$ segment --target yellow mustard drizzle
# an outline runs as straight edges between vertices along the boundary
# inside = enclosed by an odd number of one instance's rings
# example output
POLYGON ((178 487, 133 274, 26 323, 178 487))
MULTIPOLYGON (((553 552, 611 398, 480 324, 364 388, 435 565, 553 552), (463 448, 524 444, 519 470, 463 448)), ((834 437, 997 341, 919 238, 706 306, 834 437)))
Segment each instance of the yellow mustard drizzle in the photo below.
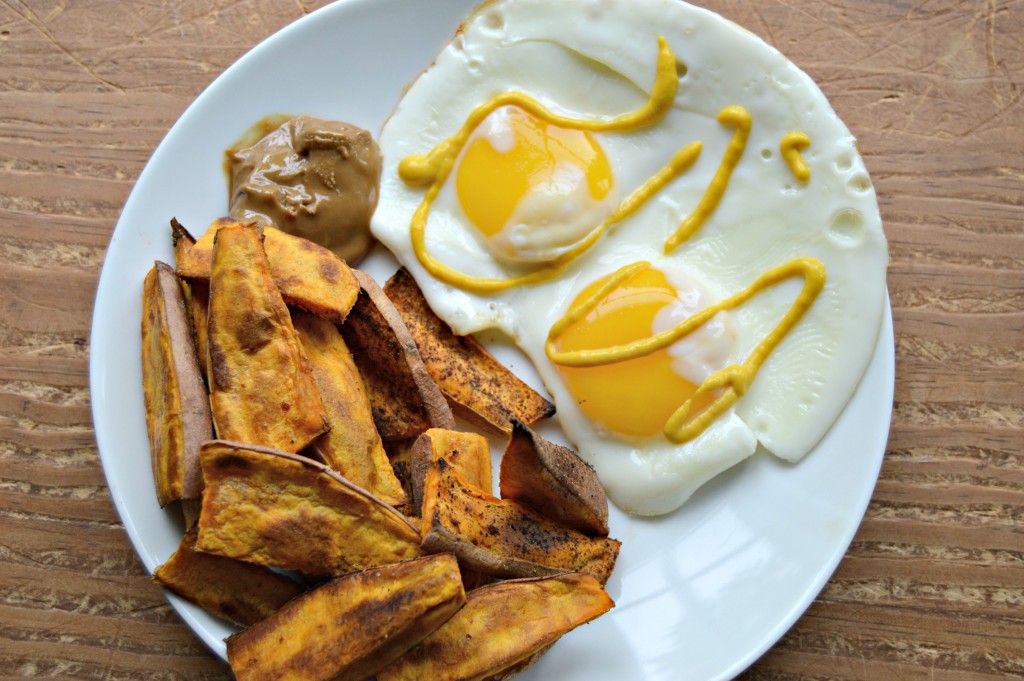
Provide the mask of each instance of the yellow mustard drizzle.
POLYGON ((780 144, 780 153, 792 171, 796 179, 802 182, 807 182, 810 178, 811 172, 801 152, 810 145, 810 139, 804 132, 791 132, 782 137, 780 144))
POLYGON ((721 125, 735 127, 735 132, 723 155, 722 160, 705 193, 692 213, 684 219, 677 229, 665 242, 664 253, 669 253, 692 236, 715 210, 726 190, 733 170, 738 163, 745 149, 751 127, 751 117, 748 111, 740 106, 734 105, 722 109, 716 118, 721 125))
POLYGON ((545 352, 554 363, 569 367, 590 367, 615 363, 647 355, 667 347, 696 330, 720 312, 735 309, 765 289, 795 277, 803 277, 804 284, 793 304, 776 327, 758 344, 742 364, 729 366, 709 376, 698 388, 694 395, 677 409, 665 424, 664 433, 672 443, 682 444, 695 438, 734 404, 746 391, 763 363, 785 336, 799 321, 825 286, 826 272, 824 265, 816 259, 803 256, 767 271, 745 289, 696 313, 674 327, 644 339, 612 347, 567 351, 556 350, 557 341, 568 328, 583 318, 614 290, 639 271, 651 266, 648 262, 633 263, 622 268, 609 277, 595 292, 570 309, 550 330, 545 345, 545 352), (689 411, 692 403, 699 395, 721 389, 720 395, 702 412, 690 420, 689 411))
POLYGON ((427 219, 433 202, 454 167, 456 159, 472 133, 492 112, 503 106, 514 105, 555 126, 593 132, 631 130, 655 124, 662 119, 672 105, 678 89, 678 78, 675 55, 663 37, 658 38, 659 47, 654 84, 647 102, 635 111, 607 120, 575 119, 552 112, 535 99, 522 92, 506 92, 495 97, 474 109, 456 134, 440 143, 425 155, 409 155, 398 164, 399 175, 407 184, 419 186, 430 185, 412 217, 410 232, 413 249, 419 261, 433 276, 460 288, 478 293, 491 293, 550 280, 558 276, 570 262, 591 247, 608 227, 622 220, 633 212, 666 183, 689 167, 700 153, 700 143, 693 143, 676 154, 669 166, 630 195, 613 214, 573 247, 540 268, 529 273, 505 279, 468 276, 438 261, 427 251, 425 235, 427 219))

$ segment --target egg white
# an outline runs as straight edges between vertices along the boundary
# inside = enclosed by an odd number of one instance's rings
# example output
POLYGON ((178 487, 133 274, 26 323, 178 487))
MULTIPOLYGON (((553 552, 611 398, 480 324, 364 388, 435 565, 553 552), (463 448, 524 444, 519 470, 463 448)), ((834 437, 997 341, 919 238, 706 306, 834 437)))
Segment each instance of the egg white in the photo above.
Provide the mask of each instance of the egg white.
MULTIPOLYGON (((374 234, 410 269, 434 310, 460 334, 496 328, 511 336, 532 360, 556 404, 564 434, 595 467, 615 504, 635 513, 660 514, 678 507, 704 482, 755 452, 758 443, 785 460, 796 461, 810 451, 833 423, 857 385, 874 348, 884 306, 887 253, 876 197, 852 136, 810 78, 762 40, 717 15, 676 0, 582 0, 565 4, 538 0, 497 0, 485 4, 463 24, 462 31, 411 87, 380 135, 384 161, 380 203, 372 224, 374 234), (523 90, 558 112, 581 118, 605 118, 631 111, 643 104, 654 80, 657 36, 664 36, 684 67, 674 107, 658 125, 633 132, 595 135, 611 162, 619 194, 625 196, 659 170, 677 150, 696 140, 704 146, 696 163, 627 220, 615 226, 557 280, 485 296, 463 291, 432 278, 419 263, 409 241, 409 220, 422 199, 424 188, 407 186, 397 175, 397 163, 408 154, 422 154, 459 129, 472 109, 504 91, 523 90), (584 417, 542 348, 548 331, 583 287, 626 264, 644 260, 676 268, 693 276, 718 300, 737 292, 770 268, 805 255, 819 259, 827 268, 827 286, 801 321, 766 361, 750 388, 731 411, 690 444, 674 445, 660 436, 640 443, 604 433, 584 417), (661 252, 665 240, 700 201, 733 134, 715 120, 719 111, 730 104, 744 106, 753 118, 749 141, 720 204, 694 236, 667 256, 661 252), (781 138, 792 130, 807 133, 812 145, 802 153, 812 171, 809 182, 798 182, 778 151, 781 138)), ((473 276, 506 277, 516 268, 493 257, 462 216, 450 178, 434 205, 427 226, 427 249, 439 260, 473 276)), ((788 282, 763 293, 732 313, 743 359, 789 309, 800 282, 788 282)))

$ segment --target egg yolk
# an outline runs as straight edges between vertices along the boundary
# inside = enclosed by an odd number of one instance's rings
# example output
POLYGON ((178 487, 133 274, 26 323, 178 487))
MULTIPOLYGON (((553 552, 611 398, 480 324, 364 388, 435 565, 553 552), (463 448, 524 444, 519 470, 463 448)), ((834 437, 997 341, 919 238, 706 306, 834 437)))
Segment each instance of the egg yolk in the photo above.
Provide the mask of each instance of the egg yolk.
POLYGON ((455 186, 459 202, 466 216, 497 254, 516 260, 540 260, 553 258, 558 249, 571 245, 600 224, 615 208, 612 192, 614 184, 609 160, 589 132, 552 125, 515 106, 505 106, 496 110, 482 123, 466 146, 455 173, 455 186))
MULTIPOLYGON (((680 375, 670 346, 647 355, 610 364, 582 368, 560 367, 569 389, 586 416, 609 431, 624 436, 645 438, 660 434, 670 416, 697 391, 697 384, 680 375)), ((663 271, 647 268, 625 280, 585 316, 567 328, 555 344, 559 352, 610 347, 648 338, 662 329, 658 317, 685 317, 697 310, 680 310, 683 298, 693 298, 698 292, 678 290, 663 271)), ((696 396, 689 412, 691 418, 695 417, 715 399, 718 391, 710 391, 696 396)), ((581 292, 572 306, 593 295, 607 277, 595 282, 581 292)), ((731 354, 735 340, 731 338, 723 356, 731 354)))

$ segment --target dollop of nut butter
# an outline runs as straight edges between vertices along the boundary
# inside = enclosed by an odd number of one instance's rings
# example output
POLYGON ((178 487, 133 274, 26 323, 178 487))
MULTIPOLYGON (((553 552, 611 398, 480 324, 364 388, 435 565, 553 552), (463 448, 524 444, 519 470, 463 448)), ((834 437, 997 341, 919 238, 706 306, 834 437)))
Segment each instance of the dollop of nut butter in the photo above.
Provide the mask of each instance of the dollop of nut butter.
POLYGON ((230 183, 230 216, 240 219, 261 219, 286 232, 303 237, 330 249, 350 264, 354 264, 365 255, 374 243, 369 227, 371 217, 377 205, 381 170, 381 153, 370 132, 344 122, 327 120, 304 115, 287 120, 250 146, 226 151, 230 183))

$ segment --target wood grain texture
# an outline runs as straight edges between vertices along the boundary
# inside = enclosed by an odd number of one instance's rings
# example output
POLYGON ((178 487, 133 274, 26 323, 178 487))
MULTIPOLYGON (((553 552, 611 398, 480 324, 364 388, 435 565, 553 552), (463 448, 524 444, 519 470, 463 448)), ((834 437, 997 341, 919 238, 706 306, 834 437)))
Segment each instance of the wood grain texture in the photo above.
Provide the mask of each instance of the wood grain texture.
MULTIPOLYGON (((706 0, 701 3, 749 28, 782 50, 818 81, 841 117, 856 134, 877 190, 891 250, 889 282, 896 332, 897 374, 893 424, 882 473, 863 524, 832 580, 794 628, 741 678, 748 680, 890 679, 954 681, 1024 678, 1024 159, 1024 2, 1017 0, 706 0)), ((0 678, 222 680, 231 676, 179 620, 139 563, 114 510, 100 467, 91 424, 87 369, 92 301, 107 243, 128 192, 157 144, 189 102, 225 68, 265 37, 318 5, 294 0, 91 2, 2 0, 0 12, 0 678)))

